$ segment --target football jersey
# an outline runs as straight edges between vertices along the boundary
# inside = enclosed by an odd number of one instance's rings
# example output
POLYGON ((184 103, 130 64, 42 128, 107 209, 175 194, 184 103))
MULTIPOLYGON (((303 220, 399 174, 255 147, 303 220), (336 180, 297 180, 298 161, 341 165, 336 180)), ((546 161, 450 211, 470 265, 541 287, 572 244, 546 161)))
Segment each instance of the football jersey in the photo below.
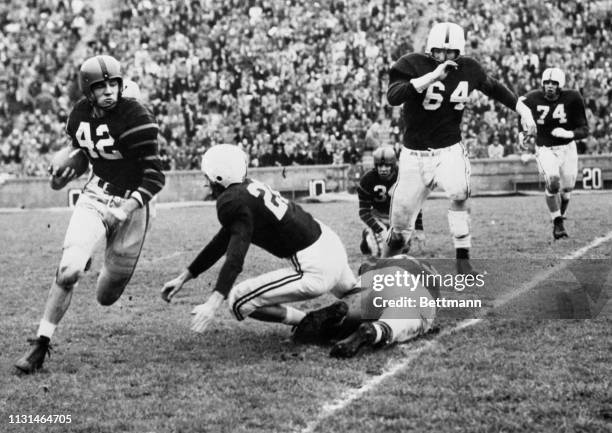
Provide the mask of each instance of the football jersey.
POLYGON ((419 53, 412 53, 402 57, 392 66, 387 97, 391 105, 402 105, 401 124, 404 146, 410 149, 421 150, 444 148, 459 142, 461 138, 460 125, 464 109, 472 91, 478 90, 514 110, 517 102, 516 96, 505 86, 495 79, 489 76, 475 59, 467 56, 460 56, 456 61, 458 68, 450 72, 444 80, 433 83, 420 94, 409 81, 434 71, 440 63, 430 56, 419 53))
POLYGON ((278 193, 265 184, 251 179, 246 179, 243 183, 231 185, 221 193, 217 200, 217 213, 219 221, 224 228, 231 228, 235 220, 242 218, 248 218, 252 223, 252 233, 250 239, 252 243, 280 258, 288 258, 313 244, 321 236, 321 227, 315 219, 298 205, 284 198, 278 193))
POLYGON ((393 175, 387 179, 381 178, 375 167, 364 174, 360 180, 357 190, 359 201, 359 215, 363 222, 378 233, 385 229, 379 226, 372 213, 373 209, 377 213, 382 215, 388 217, 390 210, 391 197, 390 192, 397 179, 397 170, 395 170, 393 175))
POLYGON ((131 98, 120 98, 115 108, 106 112, 104 117, 92 117, 92 108, 88 100, 84 98, 77 103, 70 114, 65 130, 71 138, 74 147, 82 149, 89 159, 94 174, 117 188, 140 192, 144 202, 148 201, 163 187, 165 180, 158 155, 157 140, 158 126, 153 114, 138 101, 131 98))
POLYGON ((578 128, 583 128, 588 126, 587 122, 584 103, 580 93, 574 90, 561 90, 559 97, 553 101, 546 99, 543 89, 539 89, 528 92, 522 100, 531 110, 537 125, 536 145, 548 147, 567 144, 577 138, 584 138, 587 133, 578 134, 572 139, 559 138, 551 135, 551 131, 558 127, 568 130, 573 131, 578 128))

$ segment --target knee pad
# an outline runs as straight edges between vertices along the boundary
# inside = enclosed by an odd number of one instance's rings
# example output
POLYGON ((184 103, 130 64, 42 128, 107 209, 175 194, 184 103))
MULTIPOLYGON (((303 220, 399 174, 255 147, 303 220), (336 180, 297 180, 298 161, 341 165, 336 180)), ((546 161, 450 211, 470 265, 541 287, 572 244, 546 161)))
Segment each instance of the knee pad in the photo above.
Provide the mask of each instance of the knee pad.
POLYGON ((550 195, 554 195, 560 192, 560 178, 557 176, 551 176, 548 183, 547 187, 547 191, 550 195))
POLYGON ((465 238, 465 237, 469 236, 470 231, 469 222, 469 215, 467 211, 456 211, 448 210, 448 221, 451 234, 457 239, 465 238))

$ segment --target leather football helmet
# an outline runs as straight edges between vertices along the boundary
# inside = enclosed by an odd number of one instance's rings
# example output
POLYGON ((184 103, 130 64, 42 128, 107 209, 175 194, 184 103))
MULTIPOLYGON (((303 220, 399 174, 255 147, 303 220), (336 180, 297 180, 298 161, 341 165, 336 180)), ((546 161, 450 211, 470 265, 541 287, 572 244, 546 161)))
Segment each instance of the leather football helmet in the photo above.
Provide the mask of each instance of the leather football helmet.
POLYGON ((90 103, 94 104, 95 100, 93 95, 92 88, 94 84, 115 79, 119 81, 119 92, 118 99, 120 99, 123 87, 123 78, 120 63, 114 57, 106 55, 99 55, 86 59, 82 65, 79 72, 79 85, 81 90, 90 103))
POLYGON ((236 145, 228 144, 220 144, 212 147, 203 155, 201 169, 210 182, 212 187, 215 185, 224 189, 233 184, 243 182, 246 177, 247 169, 247 154, 236 145))
POLYGON ((384 179, 388 179, 393 176, 397 169, 397 159, 394 148, 388 145, 384 145, 376 149, 373 153, 374 165, 380 177, 384 179))
POLYGON ((545 98, 550 100, 554 100, 558 98, 565 83, 565 74, 561 69, 557 68, 548 68, 543 72, 541 80, 541 84, 543 88, 545 98))
POLYGON ((449 22, 435 23, 431 29, 428 36, 425 49, 425 53, 431 56, 442 63, 445 60, 455 60, 461 55, 465 55, 465 38, 463 28, 457 24, 449 22), (444 58, 437 56, 438 52, 444 53, 444 58))

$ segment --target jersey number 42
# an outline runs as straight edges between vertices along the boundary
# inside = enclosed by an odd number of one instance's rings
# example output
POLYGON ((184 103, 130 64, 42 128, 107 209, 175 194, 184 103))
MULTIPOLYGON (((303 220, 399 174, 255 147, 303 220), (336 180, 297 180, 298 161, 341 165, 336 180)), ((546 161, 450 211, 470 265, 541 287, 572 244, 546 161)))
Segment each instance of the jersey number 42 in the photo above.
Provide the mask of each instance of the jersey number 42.
POLYGON ((90 157, 95 159, 99 158, 111 160, 119 159, 123 158, 119 151, 113 149, 114 143, 115 143, 113 138, 110 134, 108 125, 104 124, 98 125, 95 132, 96 141, 92 141, 92 134, 91 125, 87 122, 80 122, 80 123, 75 135, 80 147, 84 149, 89 153, 90 157))

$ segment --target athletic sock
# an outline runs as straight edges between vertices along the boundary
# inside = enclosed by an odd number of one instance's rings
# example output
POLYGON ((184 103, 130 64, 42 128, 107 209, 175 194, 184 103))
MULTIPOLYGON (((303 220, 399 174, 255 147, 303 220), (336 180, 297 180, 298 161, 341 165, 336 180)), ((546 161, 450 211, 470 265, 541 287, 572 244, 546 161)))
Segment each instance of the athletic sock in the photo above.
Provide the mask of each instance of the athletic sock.
POLYGON ((297 309, 289 306, 285 306, 286 310, 286 315, 282 322, 282 323, 294 326, 295 325, 299 324, 306 315, 303 311, 297 309))
POLYGON ((39 326, 38 333, 37 331, 37 336, 44 336, 50 339, 51 339, 52 336, 57 326, 56 324, 53 324, 45 319, 41 319, 39 326))

